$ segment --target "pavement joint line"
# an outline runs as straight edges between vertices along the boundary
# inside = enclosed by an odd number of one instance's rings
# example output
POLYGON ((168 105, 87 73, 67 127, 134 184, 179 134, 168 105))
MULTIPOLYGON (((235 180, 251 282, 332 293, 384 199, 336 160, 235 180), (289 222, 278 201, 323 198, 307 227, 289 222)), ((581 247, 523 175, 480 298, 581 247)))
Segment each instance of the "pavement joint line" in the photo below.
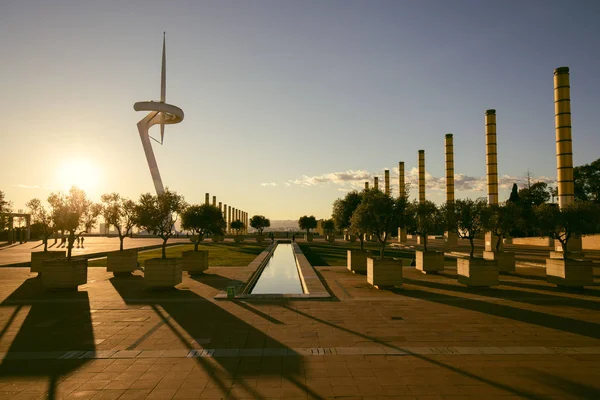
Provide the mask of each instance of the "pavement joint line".
POLYGON ((54 360, 85 359, 153 358, 188 358, 211 357, 219 358, 240 357, 267 357, 271 356, 284 357, 308 356, 365 355, 440 355, 449 356, 476 355, 557 355, 600 355, 600 346, 590 347, 509 346, 505 347, 493 346, 476 346, 468 347, 462 346, 414 347, 410 346, 402 347, 385 347, 359 347, 295 348, 242 348, 158 350, 133 350, 122 349, 87 351, 79 351, 75 350, 63 352, 58 351, 36 352, 0 352, 0 360, 6 359, 15 360, 37 360, 50 359, 54 360))

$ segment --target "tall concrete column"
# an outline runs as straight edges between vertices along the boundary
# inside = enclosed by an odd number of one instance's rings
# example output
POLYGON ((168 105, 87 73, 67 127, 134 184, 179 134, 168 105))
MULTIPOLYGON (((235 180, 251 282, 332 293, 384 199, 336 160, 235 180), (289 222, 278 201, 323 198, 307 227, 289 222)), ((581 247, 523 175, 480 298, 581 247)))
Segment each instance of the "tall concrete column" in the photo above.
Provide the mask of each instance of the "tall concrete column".
POLYGON ((387 168, 384 172, 384 182, 385 194, 389 196, 390 194, 390 176, 389 171, 387 168))
POLYGON ((223 207, 222 214, 226 224, 225 232, 229 231, 228 230, 227 210, 227 204, 223 204, 223 207))
MULTIPOLYGON (((425 203, 425 150, 418 150, 418 177, 419 199, 419 203, 425 203)), ((417 244, 425 244, 427 238, 417 234, 417 244)))
POLYGON ((219 210, 222 212, 222 202, 219 202, 218 205, 219 210))
POLYGON ((378 177, 374 177, 374 189, 378 190, 378 177))
POLYGON ((213 196, 212 199, 212 205, 215 206, 216 206, 216 196, 213 196))
POLYGON ((419 199, 419 203, 423 203, 425 200, 425 150, 418 150, 418 177, 419 199))
MULTIPOLYGON (((404 162, 399 162, 398 168, 399 174, 399 198, 403 198, 406 196, 405 189, 405 169, 404 162)), ((405 229, 398 227, 398 242, 401 243, 407 242, 407 233, 405 229)))
MULTIPOLYGON (((454 169, 453 146, 453 133, 449 133, 445 135, 445 152, 446 174, 446 203, 449 208, 453 207, 454 203, 454 169)), ((445 244, 447 249, 451 249, 456 247, 458 243, 457 233, 448 231, 445 234, 445 244)))
POLYGON ((205 204, 208 205, 209 203, 209 193, 205 193, 205 204))
POLYGON ((365 190, 368 190, 369 188, 369 182, 365 182, 365 190))
MULTIPOLYGON (((574 202, 574 188, 573 155, 571 125, 570 86, 569 67, 559 67, 554 70, 555 123, 558 195, 559 209, 563 209, 574 202)), ((568 251, 572 253, 582 253, 582 241, 580 236, 570 238, 568 245, 568 251)), ((562 253, 562 248, 559 241, 555 241, 555 251, 562 253)))
POLYGON ((228 232, 231 232, 231 228, 230 225, 232 221, 232 207, 230 206, 228 206, 228 223, 227 228, 228 232))
MULTIPOLYGON (((487 109, 485 115, 486 152, 486 169, 487 183, 488 205, 498 205, 498 174, 497 163, 496 110, 492 109, 487 109)), ((485 237, 485 251, 491 252, 495 251, 498 238, 490 232, 486 232, 485 237)))

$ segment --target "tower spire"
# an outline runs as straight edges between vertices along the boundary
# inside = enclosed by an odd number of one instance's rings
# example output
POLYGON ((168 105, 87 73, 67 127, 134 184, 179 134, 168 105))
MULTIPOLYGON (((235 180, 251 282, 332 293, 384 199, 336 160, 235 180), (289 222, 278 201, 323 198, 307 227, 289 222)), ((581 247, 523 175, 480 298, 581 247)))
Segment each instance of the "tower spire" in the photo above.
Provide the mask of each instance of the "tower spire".
MULTIPOLYGON (((161 80, 161 97, 160 99, 161 103, 165 103, 166 93, 166 32, 163 32, 163 44, 162 57, 161 80)), ((162 145, 164 137, 165 121, 165 117, 164 113, 160 113, 160 118, 161 143, 162 145)))

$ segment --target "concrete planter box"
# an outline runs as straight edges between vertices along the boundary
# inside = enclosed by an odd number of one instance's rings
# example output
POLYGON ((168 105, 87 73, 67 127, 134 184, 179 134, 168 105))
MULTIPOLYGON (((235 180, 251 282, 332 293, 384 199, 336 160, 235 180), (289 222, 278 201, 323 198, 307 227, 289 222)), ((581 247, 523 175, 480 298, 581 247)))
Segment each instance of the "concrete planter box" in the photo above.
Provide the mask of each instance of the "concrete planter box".
POLYGON ((426 274, 431 273, 438 273, 444 270, 444 253, 435 251, 426 251, 416 250, 416 269, 426 274))
POLYGON ((264 235, 256 235, 256 242, 261 243, 264 241, 265 237, 264 235))
POLYGON ((113 272, 114 275, 123 274, 129 274, 136 270, 138 266, 138 255, 136 250, 129 250, 121 252, 112 252, 107 254, 107 272, 113 272))
POLYGON ((335 236, 333 235, 327 235, 327 241, 331 243, 334 242, 335 242, 335 236))
POLYGON ((312 242, 313 240, 313 234, 307 234, 309 235, 304 235, 306 241, 308 242, 312 242))
POLYGON ((546 260, 546 267, 547 281, 558 286, 571 287, 578 287, 591 286, 594 284, 593 279, 593 265, 591 260, 584 260, 562 259, 551 258, 546 260))
POLYGON ((31 252, 31 267, 30 272, 37 272, 38 276, 42 273, 43 267, 43 261, 48 260, 59 258, 66 258, 66 251, 49 251, 43 252, 31 252))
POLYGON ((145 261, 145 274, 144 279, 145 283, 148 288, 171 288, 182 282, 182 258, 168 258, 166 259, 158 258, 150 259, 145 261))
POLYGON ((49 290, 77 290, 78 286, 87 283, 87 269, 88 263, 86 259, 73 259, 69 261, 65 258, 58 259, 51 259, 43 262, 42 284, 49 290))
POLYGON ((346 241, 351 242, 356 242, 357 238, 355 235, 350 235, 346 234, 344 238, 346 241))
POLYGON ((402 260, 386 259, 375 259, 371 257, 367 257, 367 282, 377 288, 388 287, 397 287, 402 286, 403 281, 402 266, 402 260))
POLYGON ((358 273, 367 273, 367 257, 371 255, 369 250, 360 251, 362 250, 347 250, 347 269, 353 272, 358 273))
POLYGON ((483 251, 483 258, 487 260, 493 260, 497 261, 497 269, 499 273, 504 273, 515 272, 515 254, 512 252, 499 252, 483 251))
POLYGON ((457 268, 458 282, 466 285, 470 287, 489 287, 499 285, 497 263, 495 260, 486 260, 482 258, 457 258, 457 268))
POLYGON ((207 270, 209 266, 208 263, 208 258, 209 252, 206 250, 200 250, 196 252, 192 250, 193 251, 184 251, 182 254, 182 271, 187 271, 191 275, 200 274, 207 270))
POLYGON ((245 238, 245 236, 243 235, 235 235, 234 238, 234 242, 243 242, 245 238))

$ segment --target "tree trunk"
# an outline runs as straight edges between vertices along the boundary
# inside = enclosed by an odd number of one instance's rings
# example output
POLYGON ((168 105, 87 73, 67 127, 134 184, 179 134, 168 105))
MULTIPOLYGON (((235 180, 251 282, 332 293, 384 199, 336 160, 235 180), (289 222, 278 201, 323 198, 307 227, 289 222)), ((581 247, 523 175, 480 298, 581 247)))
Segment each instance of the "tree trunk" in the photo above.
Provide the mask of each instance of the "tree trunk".
POLYGON ((200 239, 200 235, 198 233, 198 236, 195 242, 194 243, 194 252, 198 252, 198 247, 200 239))
POLYGON ((67 260, 70 261, 71 261, 71 257, 73 244, 75 240, 75 237, 74 232, 70 232, 68 237, 67 240, 67 260))
POLYGON ((504 235, 496 235, 497 239, 496 248, 496 252, 500 252, 500 247, 504 237, 504 235))
POLYGON ((470 258, 473 259, 474 257, 474 246, 473 237, 469 237, 470 244, 471 248, 470 253, 470 258))
POLYGON ((421 236, 423 237, 424 252, 425 251, 427 251, 427 243, 428 239, 426 234, 421 236))
POLYGON ((380 252, 381 250, 380 259, 383 260, 384 258, 384 253, 386 244, 386 240, 384 238, 384 240, 379 242, 381 242, 381 248, 380 252))
POLYGON ((561 244, 561 247, 563 251, 563 258, 566 259, 568 258, 567 250, 568 248, 568 239, 563 239, 565 240, 558 238, 560 239, 558 239, 561 244))
POLYGON ((163 238, 162 251, 162 259, 166 259, 166 246, 168 238, 163 238))
POLYGON ((48 237, 46 236, 44 236, 44 242, 43 240, 44 246, 44 252, 47 252, 48 244, 48 237))
POLYGON ((364 236, 361 232, 359 235, 360 245, 361 251, 364 251, 364 236))
POLYGON ((124 248, 124 236, 120 236, 122 235, 119 233, 120 245, 120 252, 123 252, 124 248))

